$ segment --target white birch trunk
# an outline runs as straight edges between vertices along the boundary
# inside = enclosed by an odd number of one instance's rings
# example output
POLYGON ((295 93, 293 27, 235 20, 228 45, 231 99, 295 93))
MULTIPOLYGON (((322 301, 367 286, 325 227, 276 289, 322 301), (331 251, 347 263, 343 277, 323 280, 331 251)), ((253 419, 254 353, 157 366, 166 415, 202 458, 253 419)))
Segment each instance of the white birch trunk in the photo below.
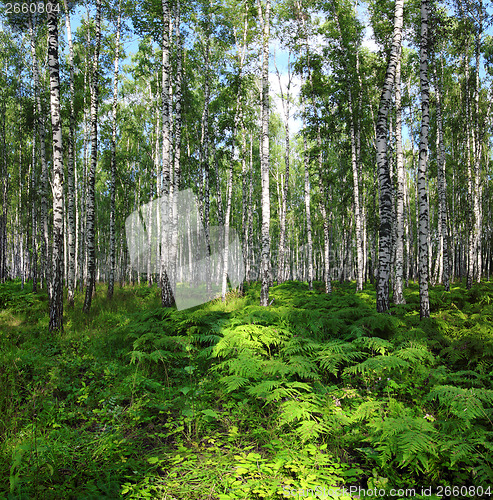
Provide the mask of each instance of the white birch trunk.
POLYGON ((110 301, 113 297, 116 266, 116 241, 115 212, 116 190, 116 147, 117 125, 118 84, 119 66, 120 41, 121 21, 121 0, 120 0, 118 6, 116 38, 116 48, 114 66, 113 101, 112 106, 112 119, 111 160, 110 198, 110 246, 109 250, 110 256, 110 265, 107 297, 110 301))
MULTIPOLYGON (((284 113, 285 146, 284 151, 285 170, 284 181, 282 196, 282 204, 280 212, 280 232, 278 258, 278 274, 277 279, 278 285, 286 280, 286 273, 285 269, 286 265, 286 226, 287 202, 289 185, 290 163, 290 139, 289 130, 290 108, 290 97, 291 75, 288 69, 288 82, 285 95, 282 87, 280 74, 278 70, 277 72, 281 97, 281 101, 284 113)), ((288 67, 289 69, 289 54, 288 56, 288 67)))
POLYGON ((58 16, 55 10, 56 2, 52 0, 47 1, 48 45, 48 64, 50 79, 50 102, 53 143, 53 182, 52 186, 53 198, 53 240, 52 263, 52 279, 50 285, 51 290, 50 297, 50 309, 49 332, 63 331, 63 163, 62 132, 60 106, 60 89, 58 47, 58 16), (50 11, 48 7, 52 6, 50 11))
POLYGON ((182 104, 182 80, 183 76, 182 59, 182 44, 180 28, 181 17, 180 4, 180 0, 177 0, 175 7, 175 43, 177 47, 177 70, 175 82, 175 133, 173 178, 172 209, 172 229, 171 252, 171 260, 173 268, 173 281, 175 284, 177 280, 176 271, 176 266, 178 250, 177 245, 177 223, 178 219, 177 206, 177 194, 179 190, 181 171, 180 166, 181 150, 182 116, 181 108, 182 104))
POLYGON ((169 261, 168 254, 169 245, 167 224, 168 224, 170 183, 170 153, 171 149, 170 112, 169 92, 170 70, 170 60, 169 27, 170 25, 169 0, 162 0, 163 27, 162 32, 162 121, 162 171, 163 177, 162 181, 161 194, 162 202, 160 211, 162 215, 161 227, 161 303, 163 307, 170 307, 174 301, 173 299, 168 266, 169 261))
POLYGON ((265 5, 265 14, 263 11, 261 0, 257 0, 259 18, 262 32, 262 41, 263 45, 262 58, 262 95, 261 110, 262 130, 261 153, 261 170, 262 192, 261 196, 262 204, 262 232, 261 236, 262 244, 261 257, 261 287, 260 306, 269 306, 270 259, 270 198, 269 175, 270 156, 269 139, 269 81, 268 77, 269 67, 269 47, 270 25, 270 0, 266 0, 265 5))
POLYGON ((74 72, 74 54, 71 29, 70 16, 67 3, 67 0, 64 0, 65 18, 68 44, 69 48, 70 86, 70 115, 69 130, 68 153, 67 176, 68 204, 67 209, 68 265, 67 288, 68 288, 67 303, 69 307, 73 307, 74 303, 75 279, 75 242, 76 238, 75 233, 74 206, 74 172, 76 152, 75 149, 75 120, 74 101, 75 95, 74 72))
POLYGON ((49 280, 49 269, 47 257, 48 253, 48 216, 47 207, 48 171, 45 144, 45 129, 40 94, 39 71, 38 62, 35 45, 35 36, 31 17, 29 27, 31 42, 31 50, 33 65, 33 72, 34 94, 36 105, 36 125, 39 138, 39 148, 41 160, 41 186, 40 184, 41 198, 40 210, 42 235, 41 244, 41 267, 40 271, 42 288, 46 287, 49 280))
POLYGON ((87 264, 88 274, 88 280, 83 308, 84 313, 88 313, 91 307, 92 297, 95 288, 96 272, 95 237, 95 178, 97 162, 98 134, 98 122, 99 76, 99 57, 101 38, 101 0, 97 0, 96 5, 96 44, 93 62, 93 71, 91 85, 91 158, 87 181, 86 227, 87 264))
POLYGON ((445 148, 443 134, 442 101, 442 82, 443 70, 437 78, 436 93, 437 137, 437 150, 438 168, 437 177, 439 204, 439 218, 441 257, 441 279, 446 291, 450 290, 449 248, 448 241, 447 215, 446 194, 446 176, 445 153, 445 148))
POLYGON ((397 172, 396 215, 396 223, 395 262, 395 274, 393 302, 396 304, 405 304, 403 293, 404 248, 404 178, 405 174, 404 169, 402 142, 402 117, 401 94, 401 54, 399 53, 396 67, 395 80, 395 96, 396 118, 396 168, 397 172))
POLYGON ((418 233, 419 271, 420 309, 420 318, 429 318, 430 312, 428 289, 429 268, 428 259, 428 245, 429 223, 427 188, 428 131, 429 129, 429 94, 428 71, 428 17, 429 7, 428 0, 421 0, 421 36, 420 59, 421 106, 422 117, 421 122, 420 145, 419 155, 418 174, 417 185, 418 183, 418 198, 417 202, 419 207, 418 233))
POLYGON ((377 288, 377 312, 386 312, 389 308, 389 286, 392 243, 392 190, 387 153, 387 118, 391 101, 391 96, 396 67, 400 52, 403 20, 403 0, 396 0, 393 37, 392 47, 379 107, 377 121, 377 162, 379 186, 379 207, 380 217, 379 240, 379 266, 377 288))

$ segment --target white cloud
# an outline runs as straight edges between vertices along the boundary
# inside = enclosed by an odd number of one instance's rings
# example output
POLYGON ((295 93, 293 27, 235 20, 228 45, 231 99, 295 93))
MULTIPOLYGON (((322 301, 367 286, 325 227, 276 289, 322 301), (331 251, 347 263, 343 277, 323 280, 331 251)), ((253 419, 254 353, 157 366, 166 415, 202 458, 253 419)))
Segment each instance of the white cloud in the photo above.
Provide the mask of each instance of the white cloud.
POLYGON ((379 47, 376 43, 374 39, 373 31, 370 25, 367 25, 365 29, 365 35, 362 44, 362 46, 367 48, 372 52, 377 52, 379 51, 379 47))
POLYGON ((379 46, 375 43, 374 35, 370 20, 370 16, 367 8, 365 4, 361 4, 363 5, 359 5, 358 17, 359 19, 365 27, 365 33, 364 38, 362 43, 363 47, 367 47, 370 51, 375 52, 379 52, 379 46))

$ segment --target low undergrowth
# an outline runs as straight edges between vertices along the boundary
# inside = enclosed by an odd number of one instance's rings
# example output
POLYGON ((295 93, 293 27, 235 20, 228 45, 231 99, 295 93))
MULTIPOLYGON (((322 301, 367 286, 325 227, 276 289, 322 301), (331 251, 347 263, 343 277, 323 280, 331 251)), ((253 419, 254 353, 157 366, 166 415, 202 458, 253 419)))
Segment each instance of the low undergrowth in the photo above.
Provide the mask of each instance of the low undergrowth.
POLYGON ((331 296, 323 295, 321 283, 309 292, 306 284, 291 282, 271 288, 272 307, 259 308, 259 286, 246 287, 244 295, 232 294, 225 303, 215 301, 183 312, 159 307, 159 289, 140 286, 117 289, 112 303, 105 299, 105 286, 99 286, 90 315, 81 314, 82 294, 77 295, 74 309, 65 311, 65 334, 48 336, 47 298, 43 292, 35 294, 15 281, 0 286, 0 499, 145 498, 209 500, 307 498, 357 498, 353 488, 386 490, 386 498, 400 498, 391 488, 416 488, 415 498, 443 498, 421 494, 421 487, 431 487, 436 494, 440 486, 487 487, 493 483, 493 284, 484 282, 467 291, 457 284, 448 294, 440 287, 431 289, 432 319, 419 321, 419 289, 413 284, 405 291, 406 305, 394 306, 389 316, 375 313, 375 291, 370 285, 357 294, 352 284, 335 285, 331 296))

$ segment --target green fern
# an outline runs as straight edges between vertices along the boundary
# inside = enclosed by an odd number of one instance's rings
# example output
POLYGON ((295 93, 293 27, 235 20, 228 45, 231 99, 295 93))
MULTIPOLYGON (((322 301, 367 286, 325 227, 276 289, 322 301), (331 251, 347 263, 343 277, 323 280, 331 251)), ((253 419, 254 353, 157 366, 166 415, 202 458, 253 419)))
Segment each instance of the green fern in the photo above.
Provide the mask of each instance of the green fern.
POLYGON ((461 462, 469 462, 471 457, 477 455, 477 451, 473 445, 465 441, 463 437, 456 439, 451 439, 448 435, 448 438, 441 443, 441 453, 445 456, 450 457, 450 467, 453 468, 461 462))
POLYGON ((291 356, 287 361, 290 374, 304 379, 316 380, 320 378, 319 376, 316 364, 308 358, 304 356, 296 355, 298 356, 291 356))
POLYGON ((354 340, 352 343, 360 349, 367 349, 380 354, 383 355, 390 351, 392 348, 392 344, 390 341, 377 337, 371 337, 363 336, 365 337, 360 337, 354 340))
POLYGON ((379 356, 375 356, 355 365, 345 368, 343 372, 343 376, 352 375, 360 375, 368 379, 373 379, 377 377, 383 377, 392 372, 399 370, 407 370, 411 365, 406 361, 394 355, 385 356, 384 354, 379 356))
POLYGON ((395 356, 412 364, 415 365, 422 363, 427 365, 431 365, 436 361, 432 353, 424 346, 411 343, 410 342, 409 347, 404 347, 394 352, 394 356, 395 356))
POLYGON ((351 422, 356 422, 367 421, 374 417, 382 415, 384 408, 386 403, 381 401, 371 400, 372 401, 367 401, 361 404, 352 412, 351 417, 351 422))
POLYGON ((280 350, 280 354, 287 356, 307 354, 314 352, 320 349, 320 344, 308 338, 305 338, 297 335, 292 337, 284 343, 280 350))
POLYGON ((262 372, 261 371, 262 359, 254 353, 244 350, 239 353, 238 356, 226 360, 219 365, 222 368, 226 368, 232 374, 251 379, 251 378, 255 379, 261 376, 262 372))
POLYGON ((342 366, 363 358, 366 356, 366 353, 356 350, 356 346, 349 342, 345 342, 341 340, 334 340, 324 344, 322 349, 318 354, 316 358, 321 368, 334 375, 337 376, 342 366))
POLYGON ((417 418, 408 415, 395 418, 390 417, 383 420, 375 419, 368 425, 372 430, 370 441, 380 453, 379 462, 384 464, 395 460, 399 467, 413 466, 417 470, 421 472, 429 470, 431 461, 435 461, 438 457, 438 452, 436 440, 438 434, 433 425, 423 418, 417 418))
POLYGON ((284 397, 286 397, 287 393, 285 389, 280 387, 282 382, 279 380, 263 380, 263 381, 248 388, 247 393, 254 397, 264 399, 268 399, 268 401, 276 401, 284 397))
POLYGON ((230 393, 235 391, 243 387, 249 383, 249 378, 243 377, 236 375, 228 375, 230 376, 225 376, 221 378, 221 382, 226 386, 226 392, 230 393))
POLYGON ((298 397, 284 402, 281 405, 281 413, 280 424, 283 425, 292 423, 298 421, 307 421, 312 419, 314 413, 320 413, 320 407, 313 401, 306 400, 306 395, 304 400, 302 400, 298 397))
POLYGON ((493 402, 493 391, 489 390, 480 390, 472 388, 466 389, 448 385, 441 385, 433 388, 427 396, 427 400, 438 400, 441 406, 445 408, 449 414, 453 415, 461 419, 470 420, 477 418, 487 416, 483 404, 487 402, 490 406, 493 402))

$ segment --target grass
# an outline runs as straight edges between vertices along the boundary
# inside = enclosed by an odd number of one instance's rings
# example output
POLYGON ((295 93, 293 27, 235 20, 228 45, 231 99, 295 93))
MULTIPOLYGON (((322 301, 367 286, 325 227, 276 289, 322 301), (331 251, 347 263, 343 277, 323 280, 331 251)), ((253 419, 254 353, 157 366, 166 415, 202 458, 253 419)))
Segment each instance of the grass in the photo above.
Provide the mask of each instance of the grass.
POLYGON ((74 309, 64 309, 64 334, 48 335, 47 297, 43 291, 34 295, 28 283, 22 291, 19 281, 0 284, 0 499, 134 498, 199 499, 320 498, 324 488, 334 488, 332 498, 357 498, 348 488, 378 488, 464 485, 471 487, 488 486, 493 479, 493 387, 493 284, 483 283, 468 291, 456 283, 448 294, 440 286, 430 289, 432 318, 419 321, 419 289, 414 283, 405 292, 406 304, 392 307, 390 316, 375 313, 375 289, 369 285, 356 294, 354 284, 334 284, 333 295, 325 296, 321 282, 310 293, 306 283, 290 282, 271 288, 272 307, 259 308, 259 284, 247 285, 244 295, 231 292, 224 303, 218 300, 184 311, 161 308, 158 288, 143 286, 116 288, 113 301, 106 301, 106 286, 98 285, 90 314, 82 314, 83 293, 76 294, 74 309))

